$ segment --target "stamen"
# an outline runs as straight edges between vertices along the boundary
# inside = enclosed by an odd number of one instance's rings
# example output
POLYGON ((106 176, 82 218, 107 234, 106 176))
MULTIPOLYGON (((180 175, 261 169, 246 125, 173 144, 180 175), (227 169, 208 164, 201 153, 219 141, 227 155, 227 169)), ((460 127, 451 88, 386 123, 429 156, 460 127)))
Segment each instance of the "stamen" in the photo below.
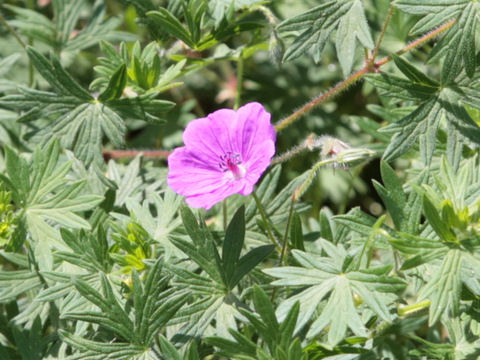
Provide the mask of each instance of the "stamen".
POLYGON ((242 165, 242 161, 240 155, 241 154, 229 152, 220 156, 219 168, 223 172, 229 172, 233 177, 235 179, 243 178, 245 174, 245 169, 242 165))

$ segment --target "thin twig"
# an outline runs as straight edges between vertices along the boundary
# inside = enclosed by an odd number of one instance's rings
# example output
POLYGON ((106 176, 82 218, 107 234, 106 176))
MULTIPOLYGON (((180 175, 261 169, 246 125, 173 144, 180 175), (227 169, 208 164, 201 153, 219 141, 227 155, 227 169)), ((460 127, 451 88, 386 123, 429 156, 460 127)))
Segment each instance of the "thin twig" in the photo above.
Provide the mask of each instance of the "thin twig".
POLYGON ((128 158, 132 158, 140 154, 147 158, 151 158, 166 159, 171 152, 170 150, 103 150, 103 156, 106 160, 111 159, 128 158))
POLYGON ((279 266, 283 265, 287 247, 288 239, 288 235, 290 228, 293 212, 295 201, 295 200, 294 196, 292 196, 287 223, 281 251, 280 257, 279 266))
POLYGON ((274 237, 270 227, 270 225, 267 219, 267 217, 260 200, 254 191, 252 194, 255 201, 260 214, 265 226, 268 236, 273 244, 277 246, 281 250, 281 246, 275 237, 274 237))
POLYGON ((385 20, 381 31, 377 40, 377 42, 370 58, 370 59, 373 64, 375 60, 378 53, 379 49, 380 46, 389 24, 393 14, 395 7, 394 9, 393 3, 391 3, 385 20))
POLYGON ((0 23, 2 23, 6 28, 15 38, 21 46, 25 49, 27 45, 25 43, 16 32, 8 23, 2 15, 0 13, 0 23))
MULTIPOLYGON (((372 71, 376 71, 381 66, 391 61, 392 57, 388 56, 372 64, 366 64, 364 67, 322 94, 312 100, 285 118, 279 121, 275 126, 277 132, 282 130, 291 125, 302 116, 320 104, 337 95, 362 78, 366 74, 372 71)), ((424 35, 406 46, 396 53, 396 55, 401 55, 425 43, 451 27, 455 23, 456 19, 452 19, 438 28, 424 35)))

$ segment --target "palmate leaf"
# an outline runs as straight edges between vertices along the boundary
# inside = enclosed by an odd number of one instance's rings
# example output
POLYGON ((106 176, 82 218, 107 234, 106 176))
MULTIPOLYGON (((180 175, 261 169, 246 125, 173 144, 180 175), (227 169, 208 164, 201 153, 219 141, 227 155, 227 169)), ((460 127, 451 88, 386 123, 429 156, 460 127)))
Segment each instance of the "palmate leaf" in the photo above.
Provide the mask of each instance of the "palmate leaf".
MULTIPOLYGON (((480 129, 471 118, 461 103, 467 103, 475 107, 479 106, 477 101, 478 95, 475 96, 476 82, 468 78, 463 71, 455 80, 455 83, 438 83, 421 72, 405 60, 398 57, 393 57, 398 68, 407 76, 409 80, 387 74, 375 75, 367 75, 367 80, 376 86, 381 95, 418 102, 420 100, 418 107, 412 112, 398 121, 383 127, 381 131, 395 133, 383 156, 384 160, 390 161, 402 155, 412 148, 418 140, 422 159, 425 164, 430 164, 436 145, 437 132, 444 117, 447 121, 447 141, 448 157, 454 161, 455 166, 458 166, 458 161, 461 151, 461 146, 452 146, 452 142, 460 140, 469 140, 475 143, 480 142, 480 129)), ((478 78, 480 74, 476 72, 474 79, 478 78)))
POLYGON ((253 288, 253 300, 256 314, 246 310, 240 310, 243 315, 257 331, 259 338, 254 340, 248 338, 243 334, 235 330, 230 330, 233 339, 228 339, 217 336, 210 337, 206 339, 207 343, 220 348, 218 355, 229 358, 256 359, 256 355, 259 353, 263 355, 265 359, 275 359, 298 360, 303 359, 302 355, 302 348, 298 338, 296 339, 294 335, 294 331, 300 308, 298 303, 293 306, 285 318, 283 322, 279 322, 276 317, 273 305, 265 292, 259 287, 255 285, 253 288))
POLYGON ((129 359, 155 359, 153 350, 155 337, 161 331, 180 308, 184 305, 186 298, 166 290, 169 279, 161 272, 162 264, 159 259, 150 269, 144 282, 141 281, 139 276, 134 270, 132 274, 133 314, 129 315, 131 310, 129 305, 120 300, 115 292, 109 279, 101 272, 102 294, 91 286, 85 281, 75 277, 73 281, 76 288, 85 298, 98 307, 101 311, 73 311, 65 314, 61 317, 68 319, 85 321, 97 324, 110 330, 128 343, 116 343, 111 347, 104 347, 104 343, 91 341, 63 332, 62 339, 81 352, 73 358, 84 359, 97 358, 103 352, 112 353, 112 358, 122 358, 121 354, 129 359))
POLYGON ((462 0, 444 0, 440 2, 436 0, 396 0, 395 6, 405 12, 417 15, 424 15, 410 31, 414 35, 428 31, 452 19, 456 19, 455 23, 435 46, 430 54, 430 59, 434 60, 445 56, 442 74, 443 83, 447 83, 454 79, 460 72, 463 64, 467 75, 471 78, 474 74, 476 66, 476 53, 475 46, 478 16, 480 15, 480 7, 478 3, 474 1, 462 0))
MULTIPOLYGON (((373 179, 373 184, 377 192, 382 199, 394 223, 396 230, 413 234, 417 233, 421 215, 422 207, 422 197, 417 192, 412 191, 407 195, 403 188, 402 183, 394 171, 386 162, 381 161, 381 174, 384 185, 382 185, 373 179)), ((427 182, 429 173, 428 168, 418 175, 412 182, 419 185, 427 182)))
POLYGON ((145 346, 127 343, 111 343, 92 341, 69 333, 63 330, 59 330, 59 334, 62 341, 75 348, 78 349, 79 353, 71 355, 66 359, 71 360, 102 360, 108 357, 108 359, 127 360, 158 360, 158 358, 153 350, 143 348, 145 346))
POLYGON ((444 259, 440 267, 439 271, 436 272, 434 277, 427 284, 420 293, 420 300, 426 299, 430 299, 431 302, 429 314, 429 326, 433 325, 446 311, 450 311, 450 315, 456 316, 459 310, 461 289, 461 278, 460 274, 462 265, 462 253, 458 250, 454 249, 449 251, 444 255, 444 259))
POLYGON ((200 275, 188 270, 175 266, 169 265, 168 269, 175 275, 173 281, 187 293, 192 296, 193 302, 186 308, 179 311, 176 321, 185 323, 177 337, 182 341, 191 337, 201 335, 215 318, 216 332, 229 338, 229 328, 236 328, 235 317, 240 316, 234 305, 239 300, 233 291, 241 280, 270 254, 274 250, 274 245, 265 245, 252 249, 241 257, 241 252, 245 238, 245 209, 243 205, 237 211, 230 222, 226 232, 221 257, 212 236, 202 221, 200 225, 191 210, 186 207, 182 208, 181 212, 183 223, 191 241, 179 236, 174 235, 170 237, 171 241, 205 272, 200 275))
POLYGON ((109 83, 112 76, 123 66, 127 66, 127 73, 126 84, 135 92, 142 94, 146 92, 163 92, 173 87, 180 86, 183 82, 174 82, 174 80, 183 74, 182 70, 187 60, 180 61, 166 68, 162 64, 158 51, 158 43, 152 42, 147 45, 141 50, 140 42, 136 42, 129 54, 125 41, 121 43, 118 50, 110 43, 103 41, 100 44, 102 51, 106 57, 98 58, 100 65, 94 67, 95 72, 99 75, 90 85, 90 89, 97 89, 109 83))
POLYGON ((115 147, 122 147, 124 143, 124 136, 126 129, 124 118, 132 118, 150 121, 157 121, 159 114, 172 108, 174 104, 170 102, 155 99, 158 94, 154 92, 134 98, 119 98, 125 84, 124 73, 126 69, 119 67, 116 76, 112 77, 106 90, 101 95, 103 102, 95 98, 72 78, 61 65, 57 57, 52 54, 49 60, 32 47, 28 47, 27 52, 33 64, 42 76, 48 81, 54 92, 46 92, 23 87, 19 88, 21 94, 7 95, 0 99, 0 104, 13 109, 26 112, 19 120, 25 122, 34 121, 41 117, 54 120, 49 125, 34 134, 45 142, 51 139, 52 135, 58 137, 66 148, 73 149, 76 157, 88 164, 94 161, 101 162, 102 158, 101 148, 103 136, 107 137, 115 147))
POLYGON ((183 199, 169 189, 166 189, 162 197, 156 193, 149 194, 149 201, 145 200, 142 205, 135 200, 129 198, 126 202, 127 208, 130 212, 133 219, 147 231, 151 238, 162 246, 164 253, 166 262, 173 257, 182 258, 183 254, 173 244, 169 239, 169 235, 181 224, 181 220, 176 215, 183 199), (155 210, 155 215, 151 213, 152 206, 155 210))
POLYGON ((8 5, 4 5, 16 15, 15 19, 8 22, 20 32, 20 33, 30 38, 41 42, 60 52, 67 52, 78 51, 93 46, 101 40, 106 40, 115 41, 120 39, 133 41, 135 38, 132 34, 116 30, 120 24, 120 20, 115 18, 105 19, 106 12, 104 2, 100 1, 96 1, 89 18, 89 22, 79 30, 76 28, 82 14, 82 9, 87 3, 83 0, 73 2, 65 0, 52 0, 53 8, 53 21, 36 11, 19 7, 8 5))
POLYGON ((105 231, 100 227, 96 233, 81 231, 77 234, 65 229, 60 230, 63 241, 69 246, 72 251, 59 251, 55 252, 55 257, 78 266, 94 273, 102 271, 106 273, 109 273, 112 267, 113 262, 109 256, 108 251, 108 245, 105 231))
MULTIPOLYGON (((201 0, 192 0, 188 1, 169 2, 166 8, 156 6, 150 11, 141 10, 143 19, 148 25, 155 38, 165 39, 167 35, 176 40, 181 40, 189 47, 195 50, 200 51, 210 48, 221 42, 225 42, 228 38, 245 31, 250 31, 262 28, 265 23, 260 21, 246 21, 240 17, 236 18, 232 16, 229 21, 221 22, 217 22, 217 27, 213 21, 208 21, 207 7, 211 3, 201 0)), ((249 0, 237 0, 229 3, 240 4, 249 3, 249 0)), ((218 12, 220 8, 217 2, 214 6, 218 12)), ((231 10, 234 10, 236 6, 232 4, 231 10)), ((248 9, 248 6, 242 8, 248 9)))
POLYGON ((227 229, 221 257, 210 233, 202 221, 199 225, 191 210, 185 207, 181 210, 182 218, 185 228, 192 241, 190 242, 178 236, 172 236, 170 240, 204 271, 209 275, 210 279, 219 285, 223 286, 226 294, 236 286, 240 280, 269 255, 274 250, 274 245, 264 245, 253 249, 241 257, 241 252, 245 239, 245 207, 241 206, 232 219, 227 229))
POLYGON ((16 298, 18 295, 23 294, 34 289, 40 288, 42 285, 40 279, 36 273, 29 270, 18 270, 16 271, 4 271, 0 272, 0 303, 4 303, 9 302, 16 298))
POLYGON ((391 276, 386 276, 390 268, 374 268, 367 270, 350 271, 343 269, 347 254, 342 246, 335 246, 321 239, 321 243, 328 255, 336 257, 321 257, 317 255, 309 254, 296 250, 292 250, 292 255, 302 267, 282 267, 262 270, 277 279, 271 284, 279 286, 297 286, 306 288, 295 295, 285 300, 277 309, 277 315, 280 320, 284 318, 293 305, 298 301, 301 310, 296 327, 296 333, 312 318, 320 303, 326 299, 326 304, 319 317, 313 321, 306 337, 314 337, 329 325, 328 336, 328 342, 333 345, 341 341, 349 328, 358 336, 366 336, 366 329, 356 309, 355 304, 354 294, 360 297, 367 306, 382 319, 388 322, 393 320, 387 306, 388 300, 382 293, 394 293, 404 288, 406 284, 401 280, 391 276))
POLYGON ((355 43, 357 38, 365 48, 373 49, 374 45, 366 19, 363 6, 361 0, 342 0, 340 1, 328 1, 304 13, 284 21, 277 27, 280 32, 303 31, 294 41, 292 45, 286 50, 284 57, 284 61, 292 60, 309 51, 312 52, 315 62, 319 61, 324 48, 332 32, 337 29, 336 47, 339 60, 343 70, 344 74, 349 74, 352 67, 355 51, 355 43))
MULTIPOLYGON (((85 181, 70 182, 66 177, 72 165, 70 161, 60 163, 60 147, 58 141, 51 141, 46 147, 37 147, 33 154, 30 162, 26 161, 9 148, 6 149, 6 174, 0 175, 0 180, 12 191, 14 204, 20 209, 20 225, 18 231, 24 230, 28 232, 33 241, 32 246, 42 271, 51 268, 52 261, 50 248, 66 249, 65 245, 60 241, 59 232, 51 225, 56 224, 70 228, 90 228, 90 224, 77 214, 91 209, 102 201, 102 196, 82 194, 82 189, 85 185, 85 181)), ((23 243, 16 243, 14 247, 18 247, 23 243)))
POLYGON ((462 291, 462 284, 474 294, 480 293, 478 282, 480 275, 478 268, 480 262, 478 258, 479 242, 478 235, 467 230, 470 223, 478 221, 477 215, 468 216, 475 209, 464 205, 468 202, 464 198, 472 196, 471 201, 478 201, 479 195, 476 191, 471 192, 467 191, 473 184, 477 187, 477 169, 473 160, 465 161, 456 173, 444 157, 441 163, 440 171, 435 177, 435 182, 438 186, 436 191, 431 185, 413 186, 414 190, 423 198, 423 211, 426 221, 423 227, 430 231, 423 231, 419 237, 408 233, 400 232, 388 241, 407 258, 400 269, 407 270, 422 265, 426 266, 432 276, 426 279, 426 284, 419 293, 419 300, 430 300, 429 325, 432 325, 440 319, 457 314, 460 307, 460 299, 462 291))

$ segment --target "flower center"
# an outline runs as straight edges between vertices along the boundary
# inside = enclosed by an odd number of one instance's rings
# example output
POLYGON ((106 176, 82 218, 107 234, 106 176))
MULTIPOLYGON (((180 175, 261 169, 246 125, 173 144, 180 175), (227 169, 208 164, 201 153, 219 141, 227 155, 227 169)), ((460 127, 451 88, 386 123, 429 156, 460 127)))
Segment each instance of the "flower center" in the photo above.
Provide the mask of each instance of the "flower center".
POLYGON ((220 156, 219 168, 222 172, 226 172, 230 175, 236 180, 244 177, 246 172, 246 168, 242 165, 242 161, 240 155, 241 154, 236 153, 228 152, 220 156))

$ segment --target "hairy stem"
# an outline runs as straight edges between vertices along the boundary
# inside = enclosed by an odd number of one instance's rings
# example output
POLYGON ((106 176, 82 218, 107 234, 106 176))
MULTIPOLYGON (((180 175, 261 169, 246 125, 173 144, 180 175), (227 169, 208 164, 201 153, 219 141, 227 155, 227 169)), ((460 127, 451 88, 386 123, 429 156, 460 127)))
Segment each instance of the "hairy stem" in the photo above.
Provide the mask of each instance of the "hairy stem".
MULTIPOLYGON (((367 64, 360 70, 354 73, 350 76, 322 94, 313 99, 287 117, 279 121, 275 126, 276 131, 280 131, 294 123, 294 122, 320 104, 337 95, 362 78, 366 74, 372 71, 376 71, 381 66, 391 61, 392 57, 388 56, 372 64, 367 64)), ((407 45, 396 53, 396 55, 401 55, 421 45, 447 30, 457 21, 453 19, 443 25, 432 31, 424 35, 418 39, 407 45)))
POLYGON ((241 97, 243 81, 243 70, 244 66, 243 53, 241 53, 239 59, 238 57, 237 66, 237 75, 236 92, 234 108, 235 111, 239 108, 241 101, 241 97))
POLYGON ((123 158, 132 158, 140 154, 147 158, 151 158, 166 159, 170 155, 171 151, 167 150, 103 150, 103 156, 105 160, 123 158))
POLYGON ((392 3, 391 3, 388 10, 387 15, 385 20, 381 31, 378 38, 374 49, 370 58, 370 59, 373 64, 378 53, 379 49, 380 46, 389 24, 392 17, 394 11, 394 7, 392 3))
MULTIPOLYGON (((375 70, 392 60, 392 56, 388 56, 372 64, 368 64, 363 68, 325 92, 312 100, 285 118, 279 121, 275 126, 276 131, 281 131, 292 124, 305 114, 314 108, 327 100, 336 96, 340 93, 359 80, 373 68, 375 70)), ((162 150, 104 150, 103 152, 105 159, 116 158, 123 158, 134 157, 141 153, 148 158, 156 158, 165 159, 170 153, 170 151, 162 150)), ((436 29, 426 34, 407 45, 396 53, 396 55, 401 55, 423 44, 447 30, 454 24, 456 20, 452 19, 436 29)), ((25 45, 12 28, 11 29, 0 14, 0 22, 7 26, 7 28, 17 39, 21 44, 25 45)), ((238 96, 238 88, 239 84, 237 82, 237 98, 238 96)))

